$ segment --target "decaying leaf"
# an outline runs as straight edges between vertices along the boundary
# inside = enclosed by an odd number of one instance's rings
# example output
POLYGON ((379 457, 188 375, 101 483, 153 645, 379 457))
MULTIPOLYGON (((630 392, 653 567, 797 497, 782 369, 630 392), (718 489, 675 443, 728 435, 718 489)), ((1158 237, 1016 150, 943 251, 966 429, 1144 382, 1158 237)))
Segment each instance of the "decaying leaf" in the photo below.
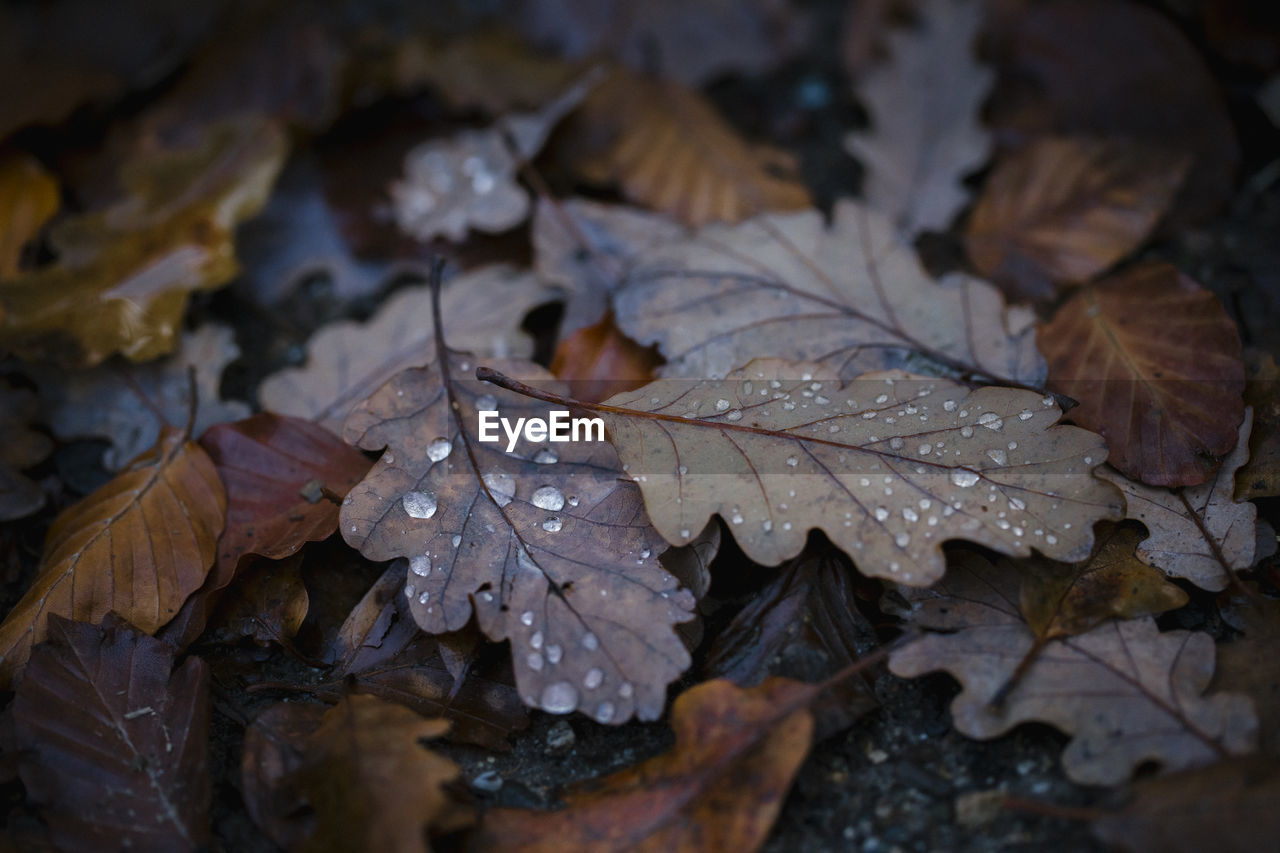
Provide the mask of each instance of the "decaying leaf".
POLYGON ((1190 159, 1184 150, 1157 147, 1130 139, 1046 136, 1000 162, 987 181, 966 226, 965 243, 974 266, 1016 298, 1041 301, 1052 297, 1056 283, 1089 281, 1135 250, 1150 234, 1178 191, 1190 159))
POLYGON ((735 222, 772 210, 794 210, 806 208, 812 203, 806 186, 785 172, 794 171, 785 154, 746 143, 701 94, 673 81, 655 79, 616 68, 585 100, 576 120, 582 128, 578 136, 602 141, 575 164, 586 179, 599 183, 616 183, 629 199, 672 216, 690 226, 700 226, 712 221, 735 222))
POLYGON ((52 449, 52 443, 48 437, 31 429, 30 424, 36 412, 36 398, 30 391, 13 385, 6 378, 0 378, 0 521, 11 521, 34 513, 44 504, 45 494, 39 486, 20 472, 24 469, 36 465, 48 456, 52 449))
POLYGON ((1236 473, 1235 496, 1240 501, 1280 494, 1280 370, 1271 354, 1255 350, 1246 355, 1246 381, 1244 400, 1253 409, 1254 419, 1249 441, 1250 449, 1248 461, 1236 473))
POLYGON ((20 772, 29 797, 41 806, 53 842, 60 850, 194 850, 210 845, 211 779, 208 757, 210 710, 208 670, 201 659, 190 658, 174 672, 174 652, 169 646, 111 618, 101 627, 54 617, 49 620, 48 641, 35 647, 17 688, 12 711, 21 755, 20 772))
POLYGON ((297 554, 282 560, 256 560, 237 576, 235 583, 220 601, 210 621, 219 640, 227 641, 249 636, 262 647, 272 643, 288 643, 297 633, 307 615, 309 604, 307 589, 300 574, 302 555, 297 554))
POLYGON ((17 275, 25 244, 35 236, 59 207, 59 190, 57 181, 47 173, 38 161, 26 154, 12 152, 0 157, 0 281, 17 275))
POLYGON ((631 390, 652 380, 661 360, 651 348, 642 347, 626 336, 618 329, 611 315, 606 315, 602 320, 563 337, 557 345, 550 371, 568 383, 571 397, 595 403, 619 392, 631 390))
MULTIPOLYGON (((474 358, 449 352, 447 361, 398 374, 353 411, 344 428, 347 441, 368 450, 388 448, 367 478, 350 493, 342 509, 341 530, 346 541, 371 560, 409 557, 411 570, 404 590, 416 622, 431 634, 460 629, 475 614, 480 629, 493 640, 510 639, 518 690, 526 703, 555 714, 581 710, 603 723, 620 723, 633 715, 654 720, 664 710, 666 686, 689 665, 690 657, 671 626, 692 619, 693 599, 657 561, 665 543, 646 517, 639 490, 622 479, 616 453, 606 441, 532 442, 523 434, 508 454, 505 442, 478 442, 478 411, 497 411, 506 419, 548 417, 550 406, 473 379, 474 358)), ((513 362, 511 368, 535 380, 549 381, 546 371, 528 362, 513 362)))
POLYGON ((989 154, 990 138, 979 122, 980 107, 990 88, 993 72, 978 64, 973 54, 973 41, 982 23, 983 4, 974 0, 926 0, 918 5, 919 27, 892 31, 886 36, 890 59, 861 76, 855 89, 870 115, 872 131, 849 134, 844 146, 868 168, 863 190, 869 206, 889 216, 909 239, 924 230, 944 230, 969 197, 960 180, 983 164, 989 154))
POLYGON ((643 257, 634 258, 614 303, 621 330, 642 344, 656 343, 668 362, 663 371, 666 376, 719 377, 759 356, 818 361, 833 366, 844 379, 875 369, 925 366, 1036 386, 1043 382, 1046 367, 1036 347, 1031 311, 1006 307, 998 290, 985 282, 956 273, 935 282, 922 268, 912 247, 901 239, 889 219, 847 200, 837 204, 830 228, 817 211, 761 217, 734 227, 711 225, 689 238, 652 247, 643 257))
POLYGON ((972 391, 953 382, 899 372, 874 373, 843 384, 828 367, 761 358, 721 380, 663 380, 584 408, 602 418, 627 472, 638 483, 654 526, 672 544, 687 544, 714 513, 721 516, 748 558, 770 566, 801 553, 810 529, 819 528, 855 560, 861 573, 921 586, 935 582, 944 573, 943 540, 963 538, 1021 557, 1036 549, 1059 560, 1085 557, 1090 551, 1094 520, 1121 517, 1120 495, 1090 473, 1106 459, 1101 438, 1079 428, 1054 425, 1061 414, 1052 397, 1015 389, 985 387, 972 391))
POLYGON ((305 813, 305 803, 300 797, 288 798, 279 789, 280 780, 303 765, 306 740, 318 729, 326 709, 323 705, 298 702, 279 702, 258 714, 245 730, 240 772, 240 782, 245 808, 256 824, 274 841, 282 847, 294 849, 306 839, 314 828, 314 817, 305 813))
POLYGON ((261 209, 286 153, 286 140, 279 128, 253 119, 213 126, 197 148, 139 152, 122 167, 120 179, 130 195, 109 209, 61 220, 50 236, 59 257, 56 263, 0 282, 0 344, 28 358, 91 366, 118 352, 135 361, 145 361, 173 350, 190 293, 223 285, 237 273, 233 241, 234 225, 261 209))
POLYGON ((1108 462, 1128 476, 1152 485, 1179 486, 1202 483, 1219 467, 1216 458, 1233 449, 1244 410, 1245 377, 1238 329, 1215 296, 1167 264, 1153 263, 1139 266, 1083 289, 1059 309, 1051 322, 1040 329, 1040 345, 1049 364, 1049 387, 1080 402, 1071 412, 1072 420, 1103 435, 1112 451, 1108 462))
POLYGON ((166 428, 157 446, 135 460, 115 478, 58 517, 48 531, 42 561, 30 588, 0 625, 0 677, 5 685, 26 662, 33 644, 45 638, 51 613, 94 623, 113 611, 149 634, 173 617, 187 597, 201 586, 214 560, 216 540, 223 526, 226 505, 223 487, 212 462, 201 448, 176 429, 166 428))
POLYGON ((1101 841, 1132 853, 1198 853, 1207 849, 1227 853, 1252 853, 1269 848, 1280 835, 1280 811, 1274 807, 1280 796, 1280 761, 1271 755, 1228 759, 1205 767, 1138 781, 1134 786, 1133 800, 1119 812, 1094 819, 1092 830, 1101 841))
POLYGON ((814 721, 807 709, 821 687, 773 677, 757 687, 742 689, 723 679, 704 682, 682 693, 673 703, 671 717, 676 740, 672 750, 600 780, 575 786, 562 796, 567 808, 552 813, 500 808, 487 812, 477 832, 479 848, 554 853, 567 847, 603 851, 650 851, 755 850, 761 845, 810 746, 814 721))
POLYGON ((1159 632, 1151 617, 1105 622, 1080 635, 1052 640, 1025 670, 1002 703, 995 701, 1035 643, 1035 636, 1020 612, 1018 573, 995 566, 974 554, 966 559, 951 566, 945 579, 923 594, 930 599, 913 613, 918 625, 955 632, 929 634, 892 653, 889 667, 898 676, 913 677, 944 669, 960 680, 964 690, 950 704, 954 725, 962 734, 981 739, 995 738, 1023 722, 1046 722, 1073 736, 1061 758, 1067 775, 1080 784, 1115 784, 1125 780, 1142 762, 1155 761, 1165 770, 1176 770, 1251 751, 1256 746, 1257 720, 1248 697, 1226 693, 1204 694, 1214 671, 1214 643, 1207 634, 1184 631, 1159 632))
POLYGON ((220 386, 223 369, 241 354, 232 329, 209 323, 192 332, 183 332, 177 351, 162 359, 140 365, 110 363, 86 370, 71 371, 51 366, 38 365, 31 371, 40 388, 42 408, 55 435, 64 440, 97 437, 109 438, 112 446, 103 451, 102 464, 108 471, 117 471, 134 458, 156 444, 163 426, 183 424, 187 420, 195 394, 196 414, 192 432, 197 435, 216 424, 246 417, 250 408, 240 400, 222 400, 220 386), (190 385, 192 368, 196 384, 190 385))
POLYGON ((1257 510, 1252 502, 1234 500, 1235 473, 1249 457, 1248 438, 1252 422, 1252 410, 1246 408, 1235 449, 1224 459, 1220 468, 1203 484, 1174 490, 1145 486, 1106 468, 1099 472, 1100 476, 1116 484, 1126 496, 1126 516, 1140 521, 1147 527, 1149 535, 1139 546, 1137 554, 1145 563, 1161 569, 1171 576, 1185 578, 1202 588, 1214 591, 1225 589, 1231 580, 1229 572, 1247 569, 1254 564, 1257 510))
POLYGON ((1224 619, 1243 634, 1218 647, 1218 665, 1213 684, 1216 689, 1244 693, 1253 699, 1259 716, 1261 748, 1273 756, 1280 756, 1280 656, 1274 652, 1280 645, 1280 602, 1262 596, 1253 585, 1245 587, 1249 594, 1237 598, 1222 610, 1224 619))
POLYGON ((281 781, 286 791, 296 791, 315 811, 314 831, 298 849, 306 851, 380 850, 395 853, 427 853, 426 832, 458 830, 471 822, 470 811, 453 799, 444 787, 458 777, 459 769, 453 762, 421 746, 418 740, 438 738, 449 729, 447 720, 423 718, 411 709, 370 696, 348 696, 324 715, 317 730, 307 740, 300 765, 281 781))
POLYGON ((449 141, 428 141, 410 151, 405 160, 405 177, 390 186, 397 223, 402 231, 423 242, 441 235, 455 241, 463 240, 469 228, 495 234, 522 223, 530 211, 529 195, 514 181, 522 159, 532 159, 542 147, 553 127, 582 101, 593 84, 595 75, 589 75, 535 113, 508 115, 486 130, 465 130, 449 141))
MULTIPOLYGON (((259 386, 259 396, 265 409, 313 421, 338 434, 348 413, 358 403, 403 368, 423 365, 434 357, 430 287, 420 286, 402 289, 385 301, 379 311, 365 324, 341 320, 322 329, 309 340, 307 366, 282 370, 268 377, 259 386)), ((457 276, 444 286, 441 298, 450 339, 456 346, 490 357, 522 356, 532 352, 532 342, 519 327, 526 313, 537 304, 554 298, 555 291, 540 283, 533 275, 505 266, 489 266, 457 276)))

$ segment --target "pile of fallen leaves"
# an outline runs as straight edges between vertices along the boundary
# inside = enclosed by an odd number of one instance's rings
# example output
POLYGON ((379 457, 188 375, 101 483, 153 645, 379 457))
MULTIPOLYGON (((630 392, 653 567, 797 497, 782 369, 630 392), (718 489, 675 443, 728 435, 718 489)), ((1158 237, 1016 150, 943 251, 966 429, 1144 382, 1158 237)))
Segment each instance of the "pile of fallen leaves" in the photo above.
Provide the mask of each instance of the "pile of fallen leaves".
MULTIPOLYGON (((1077 784, 1107 787, 1081 816, 1100 840, 1134 849, 1252 849, 1279 836, 1280 616, 1270 498, 1280 494, 1276 278, 1240 260, 1241 292, 1208 289, 1178 247, 1274 186, 1280 160, 1257 163, 1255 138, 1279 139, 1280 39, 1223 10, 1182 14, 1124 3, 855 0, 852 4, 511 2, 444 16, 413 8, 304 10, 289 4, 125 4, 113 22, 82 0, 0 10, 0 66, 26 84, 0 107, 0 550, 8 609, 0 628, 1 766, 10 796, 9 842, 25 849, 194 849, 234 843, 213 829, 214 792, 229 761, 241 810, 271 842, 288 849, 755 849, 763 843, 811 746, 875 710, 874 672, 909 680, 942 669, 961 684, 950 708, 954 730, 981 741, 1039 722, 1066 735, 1060 771, 1077 784), (556 811, 492 804, 501 777, 464 779, 457 744, 506 751, 535 714, 582 715, 603 726, 669 719, 670 749, 560 792, 556 811), (832 16, 845 21, 840 73, 806 80, 787 108, 748 134, 707 94, 726 78, 766 78, 830 40, 832 16), (559 409, 603 421, 607 441, 480 440, 479 412, 534 420, 559 409), (862 167, 858 196, 825 181, 806 158, 862 167), (1227 98, 1205 55, 1242 78, 1227 98)), ((1005 803, 1054 815, 1055 803, 1005 803)))

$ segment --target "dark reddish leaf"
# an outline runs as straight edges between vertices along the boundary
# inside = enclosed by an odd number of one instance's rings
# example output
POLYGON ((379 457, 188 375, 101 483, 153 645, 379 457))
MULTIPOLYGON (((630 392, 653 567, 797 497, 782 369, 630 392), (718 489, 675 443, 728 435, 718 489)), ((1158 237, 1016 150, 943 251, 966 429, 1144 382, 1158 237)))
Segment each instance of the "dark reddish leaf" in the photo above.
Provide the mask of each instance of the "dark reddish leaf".
POLYGON ((304 760, 303 750, 307 740, 319 727, 326 709, 324 705, 296 702, 281 702, 271 706, 257 716, 245 731, 240 777, 242 793, 246 808, 253 820, 280 846, 293 848, 311 833, 314 821, 312 815, 299 813, 305 804, 298 798, 291 798, 279 788, 280 780, 300 767, 304 760))
POLYGON ((598 402, 618 393, 634 389, 652 380, 656 369, 663 361, 653 346, 643 347, 620 331, 610 314, 593 325, 579 329, 558 343, 551 366, 552 373, 569 383, 571 397, 590 402, 598 402))
POLYGON ((308 612, 308 592, 300 573, 302 554, 296 554, 279 561, 262 559, 253 561, 228 590, 229 594, 221 600, 212 620, 218 639, 229 640, 241 637, 252 637, 260 646, 275 642, 288 645, 301 626, 308 612))

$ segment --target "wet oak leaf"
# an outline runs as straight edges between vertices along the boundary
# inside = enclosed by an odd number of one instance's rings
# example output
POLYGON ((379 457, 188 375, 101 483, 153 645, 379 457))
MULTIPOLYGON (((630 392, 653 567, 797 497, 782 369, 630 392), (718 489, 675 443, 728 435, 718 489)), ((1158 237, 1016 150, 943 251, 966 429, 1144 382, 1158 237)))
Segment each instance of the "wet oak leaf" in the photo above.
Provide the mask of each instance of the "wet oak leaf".
POLYGON ((49 620, 48 641, 33 648, 30 661, 17 685, 13 708, 22 779, 30 799, 39 805, 57 849, 196 850, 211 844, 209 818, 212 779, 208 753, 210 709, 208 670, 202 660, 192 657, 175 670, 173 649, 113 618, 100 627, 55 616, 49 620))
POLYGON ((1080 635, 1052 640, 1031 662, 1000 705, 994 701, 1036 644, 1035 634, 1021 614, 1018 572, 1011 566, 997 567, 975 554, 951 566, 945 579, 929 590, 908 592, 917 597, 912 616, 920 626, 953 632, 928 634, 891 654, 889 668, 896 676, 915 677, 942 669, 957 677, 963 688, 950 707, 955 729, 978 740, 998 737, 1023 722, 1046 722, 1072 736, 1061 758, 1066 775, 1079 784, 1108 785, 1125 781, 1139 765, 1152 760, 1167 771, 1205 764, 1255 749, 1258 723, 1249 698, 1235 693, 1204 694, 1214 670, 1214 645, 1210 635, 1185 631, 1159 632, 1152 617, 1105 622, 1080 635))
POLYGON ((551 813, 502 808, 488 811, 477 830, 479 848, 552 853, 570 848, 604 851, 648 851, 755 850, 762 844, 812 743, 813 721, 808 709, 821 687, 775 677, 756 687, 743 689, 726 680, 711 680, 685 691, 674 701, 670 718, 676 741, 672 749, 640 764, 595 781, 579 783, 562 795, 566 808, 551 813))
POLYGON ((1246 354, 1246 383, 1244 397, 1246 404, 1253 408, 1254 421, 1249 440, 1250 450, 1248 461, 1236 473, 1235 497, 1240 501, 1280 494, 1280 370, 1271 354, 1255 350, 1246 354))
POLYGON ((551 366, 552 373, 569 383, 571 397, 591 402, 597 402, 620 392, 631 390, 652 380, 661 360, 651 347, 643 347, 624 335, 617 327, 611 315, 606 315, 603 319, 561 338, 557 345, 551 366))
POLYGON ((1165 263, 1148 263, 1086 287, 1059 308, 1052 321, 1040 328, 1040 345, 1049 364, 1049 388, 1080 401, 1070 417, 1079 424, 1104 435, 1111 450, 1109 463, 1131 478, 1159 487, 1203 484, 1218 467, 1216 458, 1233 449, 1244 410, 1245 375, 1238 329, 1215 295, 1165 263))
POLYGON ((223 526, 226 503, 224 489, 213 464, 204 450, 175 429, 165 428, 156 447, 136 459, 112 480, 58 516, 47 533, 42 560, 30 587, 0 625, 0 678, 6 685, 27 660, 32 645, 45 639, 50 614, 97 623, 112 610, 141 630, 151 634, 173 617, 188 596, 201 586, 214 562, 216 542, 223 526))
POLYGON ((1248 439, 1253 418, 1251 409, 1246 408, 1235 449, 1223 459, 1222 465, 1207 481, 1196 486, 1173 490, 1152 487, 1125 477, 1110 469, 1103 469, 1099 475, 1117 485, 1126 496, 1126 516, 1140 521, 1147 527, 1149 535, 1138 547, 1137 554, 1142 561, 1160 569, 1172 577, 1186 578, 1201 588, 1213 591, 1225 589, 1231 582, 1229 572, 1247 569, 1253 565, 1257 541, 1256 529, 1257 509, 1251 501, 1237 501, 1234 497, 1236 473, 1249 456, 1248 439))
POLYGON ((993 73, 975 60, 972 43, 982 23, 983 5, 973 0, 927 0, 918 7, 919 26, 887 32, 888 60, 864 73, 855 85, 856 93, 870 115, 871 130, 854 132, 845 138, 845 148, 868 169, 863 188, 868 205, 889 216, 909 239, 926 230, 944 230, 970 196, 960 181, 986 161, 990 147, 989 133, 980 125, 980 108, 990 89, 993 73))
POLYGON ((23 153, 11 152, 0 157, 0 281, 18 274, 25 244, 38 234, 44 225, 58 210, 60 203, 58 182, 32 156, 23 153))
POLYGON ((952 381, 890 371, 843 383, 829 369, 813 364, 761 358, 721 380, 660 380, 586 409, 601 417, 628 473, 639 485, 654 526, 673 544, 685 544, 717 513, 750 559, 771 566, 800 553, 811 529, 819 528, 868 575, 928 586, 943 575, 942 542, 961 538, 1021 557, 1033 549, 1060 560, 1089 554, 1094 520, 1121 517, 1120 494, 1090 473, 1106 458, 1100 437, 1075 427, 1055 425, 1061 414, 1052 397, 1016 389, 984 387, 972 391, 952 381))
POLYGON ((296 849, 308 851, 386 850, 395 853, 427 853, 427 831, 455 831, 471 822, 470 810, 454 800, 445 787, 460 776, 459 768, 450 760, 421 746, 419 740, 440 738, 450 727, 447 720, 425 718, 406 707, 371 696, 348 696, 323 715, 318 729, 307 739, 300 765, 279 782, 285 791, 297 792, 315 811, 314 832, 296 849))
POLYGON ((40 486, 20 472, 43 461, 54 448, 47 436, 30 428, 37 408, 35 395, 31 391, 14 385, 7 379, 0 379, 0 522, 19 519, 37 511, 45 503, 45 496, 40 486))
POLYGON ((93 366, 117 351, 135 362, 148 360, 169 352, 175 345, 191 292, 219 287, 237 274, 233 228, 262 207, 286 155, 286 138, 276 126, 257 119, 214 125, 196 147, 138 152, 121 167, 120 181, 129 194, 111 208, 61 220, 50 236, 59 257, 57 262, 0 282, 0 344, 27 358, 52 360, 75 366, 93 366))
POLYGON ((825 362, 847 379, 870 370, 900 367, 958 372, 1033 386, 1043 384, 1045 364, 1036 347, 1033 316, 1027 308, 1006 307, 999 290, 985 282, 956 272, 936 281, 924 271, 912 246, 901 239, 890 219, 853 202, 839 201, 829 227, 817 211, 765 216, 734 226, 710 225, 688 238, 657 245, 632 262, 614 302, 619 328, 641 344, 657 343, 667 362, 663 376, 720 377, 760 356, 825 362))
POLYGON ((584 178, 595 183, 616 183, 629 200, 669 215, 694 228, 715 221, 734 223, 766 211, 806 209, 812 202, 807 188, 794 176, 795 166, 784 153, 749 144, 727 123, 703 95, 671 80, 659 80, 617 68, 591 92, 574 118, 576 137, 600 142, 586 145, 575 165, 584 178))
POLYGON ((1147 239, 1175 197, 1190 159, 1186 153, 1128 139, 1048 136, 1037 139, 1023 150, 1002 158, 987 181, 966 226, 964 238, 969 257, 979 272, 995 281, 1014 298, 1036 301, 1052 298, 1056 284, 1090 281, 1136 249, 1147 239))
MULTIPOLYGON (((307 342, 308 362, 302 367, 284 369, 266 378, 259 387, 259 397, 265 410, 311 420, 340 436, 344 420, 353 407, 404 368, 422 366, 434 356, 431 289, 425 285, 401 289, 385 301, 376 314, 366 322, 339 321, 323 328, 307 342)), ((464 273, 446 282, 441 297, 444 320, 452 345, 481 355, 499 357, 531 355, 533 343, 519 327, 525 315, 536 305, 552 300, 556 293, 531 274, 503 265, 493 265, 464 273)))
MULTIPOLYGON (((604 723, 657 718, 664 708, 666 686, 689 666, 689 656, 672 626, 692 618, 693 599, 657 561, 665 543, 646 517, 639 491, 623 479, 614 448, 605 441, 533 442, 523 435, 509 454, 505 442, 478 442, 478 410, 499 411, 502 418, 548 418, 550 406, 474 379, 475 358, 449 351, 447 363, 401 372, 354 410, 346 422, 345 439, 366 450, 387 449, 368 477, 352 491, 342 508, 341 530, 346 541, 372 561, 408 556, 411 566, 405 591, 414 618, 425 631, 437 634, 462 628, 474 615, 483 634, 496 641, 509 639, 519 693, 527 704, 554 713, 583 712, 604 723)), ((542 369, 527 362, 513 362, 511 368, 531 379, 564 388, 542 369)))

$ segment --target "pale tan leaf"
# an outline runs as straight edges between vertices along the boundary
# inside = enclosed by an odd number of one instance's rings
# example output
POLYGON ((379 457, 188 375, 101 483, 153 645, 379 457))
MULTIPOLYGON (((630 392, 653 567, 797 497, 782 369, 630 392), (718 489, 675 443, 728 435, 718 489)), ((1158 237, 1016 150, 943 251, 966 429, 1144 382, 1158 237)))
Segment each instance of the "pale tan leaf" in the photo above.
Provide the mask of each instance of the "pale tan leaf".
POLYGON ((1246 407, 1236 446, 1209 480, 1197 486, 1173 490, 1150 486, 1129 479, 1108 467, 1099 472, 1100 476, 1116 484, 1125 495, 1127 505, 1126 516, 1142 522, 1151 534, 1139 546, 1137 554, 1145 563, 1161 569, 1171 576, 1185 578, 1202 588, 1213 591, 1223 590, 1230 582, 1229 571, 1244 570, 1253 565, 1256 542, 1257 507, 1250 501, 1235 501, 1235 472, 1247 461, 1249 453, 1248 439, 1253 419, 1252 409, 1246 407))
POLYGON ((991 70, 977 63, 973 53, 973 41, 983 21, 983 4, 977 0, 924 0, 918 7, 919 25, 911 30, 891 30, 886 37, 890 58, 861 77, 855 91, 870 114, 872 129, 849 134, 844 147, 867 168, 863 191, 869 206, 889 216, 906 236, 913 237, 923 230, 944 230, 969 197, 960 180, 988 159, 990 136, 980 123, 978 114, 994 78, 991 70))

